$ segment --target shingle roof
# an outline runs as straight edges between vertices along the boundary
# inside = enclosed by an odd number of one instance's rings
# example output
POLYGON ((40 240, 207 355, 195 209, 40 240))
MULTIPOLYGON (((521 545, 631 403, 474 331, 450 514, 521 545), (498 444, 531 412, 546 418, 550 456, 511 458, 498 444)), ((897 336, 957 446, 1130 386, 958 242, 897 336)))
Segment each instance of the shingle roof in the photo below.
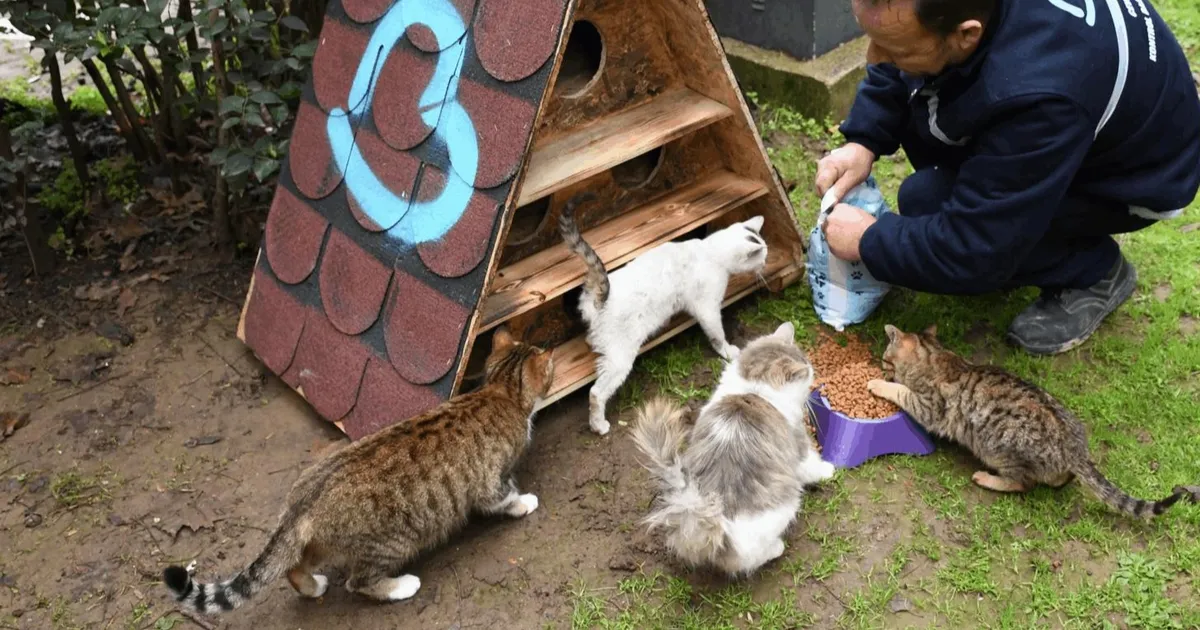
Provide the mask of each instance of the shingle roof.
POLYGON ((329 6, 313 65, 313 78, 304 90, 289 150, 270 213, 244 319, 244 339, 270 369, 303 394, 317 412, 356 439, 433 406, 450 395, 472 312, 476 309, 486 278, 486 259, 496 239, 500 214, 526 151, 564 20, 566 0, 334 0, 329 6))

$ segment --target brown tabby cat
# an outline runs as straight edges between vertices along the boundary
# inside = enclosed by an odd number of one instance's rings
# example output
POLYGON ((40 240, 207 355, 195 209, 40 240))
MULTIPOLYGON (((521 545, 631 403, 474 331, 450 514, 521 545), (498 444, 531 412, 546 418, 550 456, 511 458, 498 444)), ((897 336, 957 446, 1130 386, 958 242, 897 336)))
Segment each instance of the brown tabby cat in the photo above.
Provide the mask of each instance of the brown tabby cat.
POLYGON ((1098 471, 1090 457, 1085 429, 1081 422, 1049 393, 996 366, 971 364, 939 345, 935 325, 918 334, 904 332, 891 325, 884 326, 890 342, 883 356, 884 371, 893 382, 875 379, 866 385, 872 394, 897 404, 933 434, 961 443, 998 475, 978 470, 972 480, 982 487, 1001 492, 1024 492, 1040 483, 1060 488, 1077 476, 1100 500, 1115 510, 1146 519, 1160 514, 1184 497, 1195 503, 1200 501, 1200 487, 1177 486, 1170 496, 1155 502, 1133 498, 1115 486, 1098 471))
POLYGON ((314 572, 324 560, 348 569, 347 590, 384 602, 411 598, 421 586, 416 575, 392 576, 422 551, 443 543, 466 523, 471 511, 522 517, 539 507, 534 494, 520 494, 511 471, 530 442, 535 404, 547 393, 554 372, 551 352, 517 342, 502 328, 495 331, 483 388, 450 400, 425 413, 349 445, 303 473, 291 488, 277 526, 259 557, 234 578, 220 583, 194 584, 188 567, 171 566, 164 571, 164 581, 184 606, 208 614, 235 609, 283 574, 303 597, 320 597, 327 589, 329 579, 314 572))

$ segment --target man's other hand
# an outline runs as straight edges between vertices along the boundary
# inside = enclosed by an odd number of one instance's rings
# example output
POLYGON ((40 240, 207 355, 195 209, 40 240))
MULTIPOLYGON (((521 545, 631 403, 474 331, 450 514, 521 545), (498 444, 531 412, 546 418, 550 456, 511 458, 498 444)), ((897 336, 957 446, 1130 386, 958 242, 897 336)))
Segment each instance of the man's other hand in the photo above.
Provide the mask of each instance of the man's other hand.
POLYGON ((840 200, 854 187, 866 181, 870 173, 876 157, 872 151, 858 143, 849 143, 831 152, 819 161, 815 181, 818 194, 823 196, 831 187, 837 191, 837 196, 840 200))
POLYGON ((864 233, 877 219, 860 208, 844 204, 839 204, 834 207, 823 228, 831 253, 838 258, 851 262, 856 262, 861 260, 859 245, 864 233))

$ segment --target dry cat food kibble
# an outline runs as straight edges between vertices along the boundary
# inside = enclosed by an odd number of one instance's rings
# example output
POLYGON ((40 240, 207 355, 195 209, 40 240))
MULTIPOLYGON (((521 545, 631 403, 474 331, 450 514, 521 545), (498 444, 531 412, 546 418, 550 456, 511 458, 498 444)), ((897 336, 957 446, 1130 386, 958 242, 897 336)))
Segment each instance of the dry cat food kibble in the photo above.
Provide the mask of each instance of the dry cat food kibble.
POLYGON ((810 357, 815 373, 815 386, 823 386, 821 390, 833 409, 853 419, 883 419, 899 411, 896 405, 873 396, 867 389, 866 385, 869 380, 884 378, 879 360, 872 355, 869 345, 857 339, 850 338, 844 347, 832 338, 825 338, 810 357))

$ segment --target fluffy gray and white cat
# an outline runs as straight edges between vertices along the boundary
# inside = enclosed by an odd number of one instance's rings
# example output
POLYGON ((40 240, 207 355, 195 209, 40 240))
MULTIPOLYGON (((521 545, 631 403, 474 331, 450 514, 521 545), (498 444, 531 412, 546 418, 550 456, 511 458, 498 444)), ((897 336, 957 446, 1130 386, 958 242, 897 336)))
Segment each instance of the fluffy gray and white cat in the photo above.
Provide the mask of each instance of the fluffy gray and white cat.
POLYGON ((666 529, 666 544, 679 558, 692 565, 712 565, 733 576, 747 575, 784 553, 783 536, 800 507, 805 486, 832 478, 836 468, 821 458, 806 427, 807 401, 814 379, 813 369, 803 351, 794 344, 794 327, 786 322, 773 333, 750 342, 724 371, 714 395, 701 411, 690 433, 683 425, 684 410, 674 403, 656 399, 641 408, 631 434, 644 458, 644 465, 657 480, 661 493, 646 521, 652 529, 666 529), (684 440, 689 446, 680 453, 684 440))
POLYGON ((769 250, 760 233, 764 220, 760 215, 716 231, 704 238, 664 243, 646 252, 612 274, 608 274, 601 259, 581 235, 573 217, 575 206, 594 197, 588 192, 569 200, 560 216, 560 230, 567 246, 586 263, 587 273, 580 301, 581 315, 588 327, 587 340, 597 358, 597 379, 591 388, 589 422, 591 429, 601 435, 608 433, 610 425, 605 416, 607 402, 629 375, 641 346, 676 314, 686 312, 700 324, 716 352, 724 359, 733 360, 739 350, 727 342, 721 322, 721 308, 729 278, 733 274, 763 271, 769 250))

